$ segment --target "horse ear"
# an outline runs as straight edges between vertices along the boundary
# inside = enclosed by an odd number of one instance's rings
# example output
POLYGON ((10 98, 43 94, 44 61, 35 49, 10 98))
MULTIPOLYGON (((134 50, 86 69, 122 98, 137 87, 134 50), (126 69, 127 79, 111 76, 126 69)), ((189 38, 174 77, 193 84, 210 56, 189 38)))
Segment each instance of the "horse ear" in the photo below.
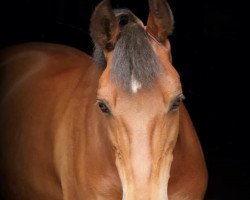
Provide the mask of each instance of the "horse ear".
POLYGON ((147 27, 146 30, 150 33, 160 42, 164 44, 165 44, 166 41, 168 36, 172 33, 173 29, 174 21, 173 17, 172 12, 169 5, 166 1, 167 0, 149 0, 149 15, 147 23, 147 27))
POLYGON ((92 38, 92 40, 100 46, 103 50, 110 51, 114 49, 114 47, 119 31, 119 25, 111 6, 111 4, 109 0, 103 0, 102 2, 98 4, 93 13, 91 18, 90 29, 90 34, 92 38))

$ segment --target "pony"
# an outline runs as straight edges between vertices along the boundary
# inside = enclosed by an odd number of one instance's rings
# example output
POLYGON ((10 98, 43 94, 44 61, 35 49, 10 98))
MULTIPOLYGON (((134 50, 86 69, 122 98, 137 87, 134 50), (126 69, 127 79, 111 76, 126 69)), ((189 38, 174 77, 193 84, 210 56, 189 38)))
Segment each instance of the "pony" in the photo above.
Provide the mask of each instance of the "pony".
POLYGON ((77 49, 57 44, 30 43, 13 46, 1 51, 0 60, 0 97, 0 198, 7 200, 134 200, 200 200, 204 198, 207 184, 207 170, 201 146, 191 120, 183 102, 184 97, 179 75, 172 65, 170 43, 168 37, 173 31, 173 16, 168 3, 163 0, 149 0, 149 15, 146 26, 130 11, 126 9, 113 10, 108 0, 104 0, 97 5, 92 15, 90 25, 90 34, 95 45, 94 57, 91 57, 77 49))

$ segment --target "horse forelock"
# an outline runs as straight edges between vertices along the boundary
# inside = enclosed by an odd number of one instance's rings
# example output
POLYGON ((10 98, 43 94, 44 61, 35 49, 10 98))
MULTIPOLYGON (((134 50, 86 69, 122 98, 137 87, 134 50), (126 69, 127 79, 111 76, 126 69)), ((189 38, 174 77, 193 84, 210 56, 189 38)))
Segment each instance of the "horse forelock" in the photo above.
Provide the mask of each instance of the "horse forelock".
MULTIPOLYGON (((130 11, 126 9, 117 9, 119 10, 114 10, 114 12, 119 21, 120 29, 121 31, 113 52, 113 56, 111 70, 111 80, 116 84, 120 86, 125 90, 135 92, 143 86, 148 87, 153 81, 160 71, 160 62, 155 53, 150 43, 146 32, 141 21, 130 11)), ((97 63, 100 66, 104 68, 106 67, 106 61, 104 56, 103 51, 96 43, 95 45, 94 58, 97 63)))

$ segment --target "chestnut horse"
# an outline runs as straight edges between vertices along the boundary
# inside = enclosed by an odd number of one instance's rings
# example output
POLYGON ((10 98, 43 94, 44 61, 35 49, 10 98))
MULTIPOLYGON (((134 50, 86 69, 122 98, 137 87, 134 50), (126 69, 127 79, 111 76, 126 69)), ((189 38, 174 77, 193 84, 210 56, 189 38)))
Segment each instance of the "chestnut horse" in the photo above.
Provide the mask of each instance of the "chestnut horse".
POLYGON ((95 45, 94 60, 79 50, 57 44, 31 43, 10 47, 1 52, 0 111, 0 198, 7 200, 165 200, 199 200, 203 199, 207 183, 207 170, 199 141, 187 111, 183 103, 183 94, 179 76, 171 63, 170 45, 168 37, 173 28, 173 17, 168 4, 162 0, 149 0, 150 12, 146 26, 127 9, 113 10, 108 0, 104 0, 96 8, 91 19, 90 32, 95 45))

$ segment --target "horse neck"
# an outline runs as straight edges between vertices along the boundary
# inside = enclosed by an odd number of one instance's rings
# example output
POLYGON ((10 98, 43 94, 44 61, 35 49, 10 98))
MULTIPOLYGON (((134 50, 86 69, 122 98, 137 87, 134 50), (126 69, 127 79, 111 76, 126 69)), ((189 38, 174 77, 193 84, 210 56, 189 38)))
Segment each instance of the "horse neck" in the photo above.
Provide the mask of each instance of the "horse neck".
POLYGON ((107 136, 105 124, 102 115, 95 104, 96 98, 96 93, 99 75, 94 66, 91 67, 86 75, 82 78, 74 92, 71 94, 72 96, 67 104, 66 108, 59 123, 56 135, 57 135, 55 149, 56 153, 55 157, 58 158, 56 164, 59 174, 64 179, 68 179, 70 177, 75 180, 71 183, 73 184, 77 182, 81 188, 85 187, 87 191, 87 185, 98 185, 92 181, 96 181, 93 176, 100 178, 104 174, 115 170, 114 157, 110 143, 107 136))

